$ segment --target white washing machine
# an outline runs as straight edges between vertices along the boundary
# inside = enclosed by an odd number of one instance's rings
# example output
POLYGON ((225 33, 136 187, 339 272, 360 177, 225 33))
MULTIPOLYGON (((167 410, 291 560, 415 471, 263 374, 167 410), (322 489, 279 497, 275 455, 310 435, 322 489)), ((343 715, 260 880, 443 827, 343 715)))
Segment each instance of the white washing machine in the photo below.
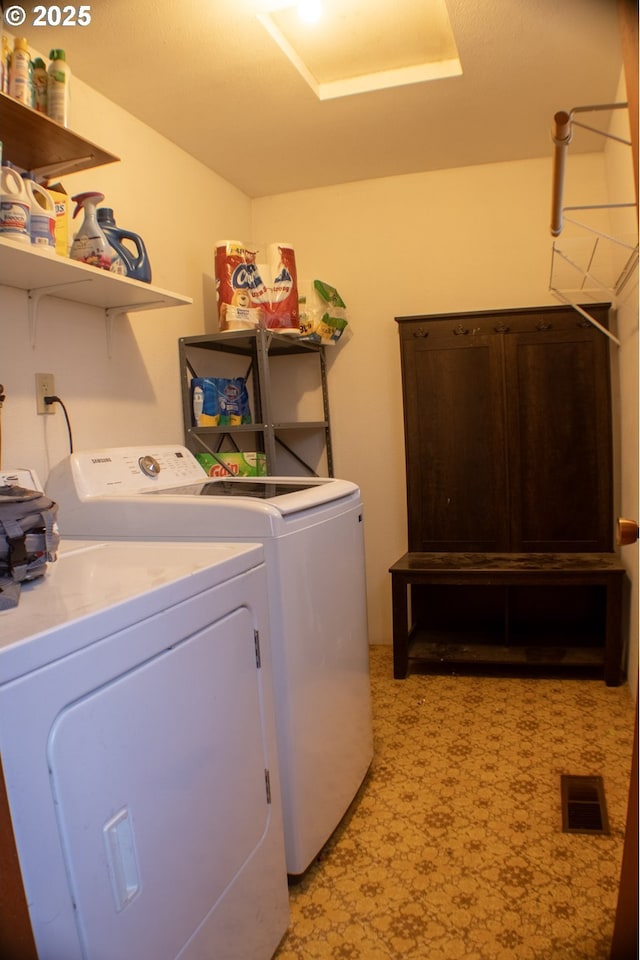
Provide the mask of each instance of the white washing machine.
POLYGON ((0 750, 20 866, 39 960, 248 960, 269 960, 288 924, 288 896, 274 722, 264 552, 260 545, 63 541, 61 552, 44 579, 23 586, 18 607, 0 613, 0 750))
POLYGON ((357 485, 344 480, 309 478, 258 478, 210 479, 186 447, 164 445, 155 447, 103 449, 77 453, 58 464, 51 473, 46 491, 59 504, 59 524, 65 536, 123 537, 199 541, 259 541, 264 545, 268 580, 277 731, 282 789, 287 871, 301 875, 323 846, 351 803, 368 770, 373 754, 370 698, 362 501, 357 485))

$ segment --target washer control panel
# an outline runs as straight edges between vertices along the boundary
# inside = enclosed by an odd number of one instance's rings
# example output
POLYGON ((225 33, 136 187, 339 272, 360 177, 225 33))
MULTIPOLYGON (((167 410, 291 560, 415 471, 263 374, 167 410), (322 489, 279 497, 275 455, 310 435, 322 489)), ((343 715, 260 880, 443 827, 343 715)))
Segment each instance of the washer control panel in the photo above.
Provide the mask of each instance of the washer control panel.
POLYGON ((202 482, 206 477, 205 471, 187 448, 179 445, 160 445, 150 448, 128 447, 104 448, 77 452, 70 456, 66 469, 70 468, 75 488, 82 497, 96 497, 118 495, 132 495, 159 488, 167 488, 181 484, 202 482))

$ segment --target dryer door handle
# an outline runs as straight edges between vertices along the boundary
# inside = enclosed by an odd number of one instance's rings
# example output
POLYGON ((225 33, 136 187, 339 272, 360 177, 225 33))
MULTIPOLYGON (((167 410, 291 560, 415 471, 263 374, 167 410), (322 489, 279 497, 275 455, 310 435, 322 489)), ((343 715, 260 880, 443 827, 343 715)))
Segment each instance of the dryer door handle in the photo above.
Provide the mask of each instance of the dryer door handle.
POLYGON ((140 890, 140 879, 132 826, 128 809, 125 807, 106 823, 103 829, 113 893, 116 909, 119 913, 133 900, 140 890))

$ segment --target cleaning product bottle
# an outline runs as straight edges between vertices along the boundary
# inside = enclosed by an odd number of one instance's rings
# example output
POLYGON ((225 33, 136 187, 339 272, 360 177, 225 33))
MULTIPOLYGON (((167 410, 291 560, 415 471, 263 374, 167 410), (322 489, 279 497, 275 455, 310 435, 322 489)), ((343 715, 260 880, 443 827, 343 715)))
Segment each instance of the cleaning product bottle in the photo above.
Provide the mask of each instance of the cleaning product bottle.
POLYGON ((39 57, 33 61, 33 80, 34 100, 33 105, 37 112, 47 114, 47 94, 48 78, 47 69, 43 59, 39 57))
POLYGON ((8 37, 2 33, 0 40, 0 91, 8 95, 9 89, 9 70, 10 50, 8 37))
POLYGON ((23 181, 18 171, 9 165, 3 165, 0 169, 0 236, 7 239, 30 245, 31 241, 30 232, 30 201, 23 181))
POLYGON ((200 386, 196 386, 193 390, 192 404, 194 421, 196 426, 200 426, 200 423, 204 407, 204 392, 200 386))
POLYGON ((32 63, 26 38, 15 38, 14 47, 11 57, 9 73, 9 96, 29 106, 33 106, 33 92, 32 63))
POLYGON ((76 206, 73 214, 74 218, 82 208, 84 212, 84 222, 75 237, 70 250, 70 258, 122 275, 126 275, 126 266, 115 250, 111 247, 107 238, 97 222, 96 206, 105 199, 103 194, 95 192, 88 192, 73 196, 72 199, 76 206))
POLYGON ((30 229, 31 243, 46 252, 55 252, 55 235, 56 215, 55 202, 49 193, 35 179, 31 173, 23 173, 22 176, 30 203, 30 229))
POLYGON ((151 268, 146 249, 141 237, 134 233, 118 227, 115 221, 112 209, 104 207, 97 210, 98 223, 112 246, 125 263, 127 276, 149 283, 151 282, 151 268), (128 243, 132 244, 135 250, 131 249, 128 243))
POLYGON ((47 104, 47 111, 50 118, 63 125, 68 126, 69 91, 71 72, 66 60, 65 50, 59 49, 52 49, 49 55, 50 61, 48 69, 47 104))
POLYGON ((3 93, 8 94, 9 92, 9 79, 10 57, 10 50, 9 37, 2 33, 1 42, 1 52, 3 67, 2 86, 1 88, 3 93))

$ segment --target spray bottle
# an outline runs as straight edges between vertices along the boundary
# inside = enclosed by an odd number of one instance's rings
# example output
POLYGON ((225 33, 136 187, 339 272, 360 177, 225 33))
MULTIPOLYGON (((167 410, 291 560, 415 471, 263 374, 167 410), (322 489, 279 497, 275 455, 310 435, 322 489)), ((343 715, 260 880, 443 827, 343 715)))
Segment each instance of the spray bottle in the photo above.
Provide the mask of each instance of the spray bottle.
POLYGON ((47 112, 50 118, 67 127, 68 121, 70 70, 66 60, 65 51, 61 49, 52 49, 49 55, 50 62, 47 72, 47 112))
POLYGON ((80 210, 84 210, 84 222, 75 237, 70 250, 70 258, 83 262, 120 275, 126 275, 126 265, 109 243, 97 220, 96 211, 96 206, 105 199, 103 194, 95 192, 88 192, 73 196, 72 200, 76 205, 73 215, 74 219, 80 210))
POLYGON ((33 106, 33 67, 27 41, 25 38, 15 38, 13 51, 11 57, 9 71, 9 96, 29 106, 33 106))

